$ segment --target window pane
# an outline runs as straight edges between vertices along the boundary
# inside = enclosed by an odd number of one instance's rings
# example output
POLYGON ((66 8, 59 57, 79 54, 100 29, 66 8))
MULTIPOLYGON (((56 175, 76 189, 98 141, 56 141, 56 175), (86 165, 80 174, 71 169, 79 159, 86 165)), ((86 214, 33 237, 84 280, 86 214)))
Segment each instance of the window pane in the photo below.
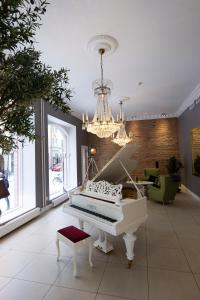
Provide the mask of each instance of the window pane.
POLYGON ((66 159, 66 150, 67 138, 61 130, 58 125, 50 125, 49 124, 48 129, 49 155, 49 188, 50 200, 64 193, 65 192, 64 183, 64 175, 66 168, 65 157, 66 159))
POLYGON ((0 177, 4 180, 4 184, 7 186, 9 193, 8 197, 0 199, 0 209, 3 217, 1 221, 6 221, 27 211, 30 210, 36 206, 35 189, 35 144, 26 142, 23 146, 19 142, 18 148, 10 153, 5 155, 0 152, 0 177))
POLYGON ((77 186, 77 163, 76 126, 63 121, 48 114, 48 145, 49 179, 49 196, 47 201, 50 201, 66 193, 77 186))
POLYGON ((19 186, 20 176, 18 167, 19 161, 19 153, 22 149, 19 149, 6 155, 0 155, 0 175, 4 182, 10 194, 8 197, 0 199, 0 208, 3 214, 4 213, 14 209, 19 208, 22 204, 20 200, 19 190, 19 186))

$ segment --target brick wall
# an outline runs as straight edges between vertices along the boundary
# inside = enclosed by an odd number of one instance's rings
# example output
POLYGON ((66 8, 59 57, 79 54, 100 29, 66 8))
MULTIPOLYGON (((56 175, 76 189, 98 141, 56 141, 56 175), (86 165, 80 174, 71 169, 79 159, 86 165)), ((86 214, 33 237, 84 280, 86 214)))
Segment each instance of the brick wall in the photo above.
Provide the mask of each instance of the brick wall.
MULTIPOLYGON (((155 167, 155 161, 158 161, 161 174, 166 174, 166 169, 165 165, 168 158, 175 155, 178 159, 179 157, 178 130, 178 122, 177 118, 171 118, 167 119, 148 120, 136 121, 130 121, 126 123, 127 132, 133 132, 133 142, 139 145, 138 151, 132 157, 137 160, 138 164, 137 168, 133 171, 132 175, 140 177, 143 177, 143 172, 144 168, 151 167, 155 167)), ((112 142, 110 138, 108 139, 99 139, 96 135, 88 134, 88 145, 91 146, 96 147, 97 151, 97 154, 95 158, 98 168, 101 169, 113 156, 120 148, 119 146, 112 142)))

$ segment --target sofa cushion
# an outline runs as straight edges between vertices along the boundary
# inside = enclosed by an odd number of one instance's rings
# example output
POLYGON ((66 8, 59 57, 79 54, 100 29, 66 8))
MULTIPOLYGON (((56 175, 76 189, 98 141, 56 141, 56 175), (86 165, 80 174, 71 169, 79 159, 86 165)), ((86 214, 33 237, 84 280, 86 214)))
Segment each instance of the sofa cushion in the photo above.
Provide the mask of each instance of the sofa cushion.
POLYGON ((158 177, 156 176, 150 175, 148 179, 148 181, 156 183, 155 182, 157 181, 158 177))

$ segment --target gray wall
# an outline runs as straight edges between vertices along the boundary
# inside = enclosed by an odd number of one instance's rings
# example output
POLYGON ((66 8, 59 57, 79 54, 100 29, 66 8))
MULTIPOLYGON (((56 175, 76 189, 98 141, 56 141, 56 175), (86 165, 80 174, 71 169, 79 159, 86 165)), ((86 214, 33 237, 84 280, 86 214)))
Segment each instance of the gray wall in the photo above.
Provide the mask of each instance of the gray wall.
POLYGON ((191 129, 195 127, 200 126, 200 103, 196 105, 195 105, 194 109, 191 110, 187 109, 179 118, 179 129, 180 147, 180 151, 182 160, 184 165, 183 174, 183 182, 186 186, 188 188, 193 192, 199 196, 200 196, 200 177, 195 177, 197 176, 192 175, 192 157, 191 136, 191 129))
POLYGON ((44 102, 43 108, 44 112, 43 116, 44 122, 45 136, 41 138, 42 133, 41 132, 42 115, 41 114, 41 104, 39 101, 36 105, 35 121, 36 135, 38 135, 38 140, 37 138, 35 147, 36 151, 36 203, 38 207, 43 207, 43 190, 44 182, 46 179, 46 195, 50 194, 49 193, 48 180, 48 121, 47 117, 50 115, 73 125, 76 126, 77 150, 77 182, 79 186, 82 182, 81 163, 81 145, 87 145, 87 136, 86 132, 82 130, 82 121, 73 116, 69 114, 67 115, 63 113, 59 110, 56 110, 49 105, 48 103, 44 102), (42 158, 42 141, 44 141, 45 149, 45 166, 46 172, 45 179, 42 174, 42 164, 41 166, 42 158))

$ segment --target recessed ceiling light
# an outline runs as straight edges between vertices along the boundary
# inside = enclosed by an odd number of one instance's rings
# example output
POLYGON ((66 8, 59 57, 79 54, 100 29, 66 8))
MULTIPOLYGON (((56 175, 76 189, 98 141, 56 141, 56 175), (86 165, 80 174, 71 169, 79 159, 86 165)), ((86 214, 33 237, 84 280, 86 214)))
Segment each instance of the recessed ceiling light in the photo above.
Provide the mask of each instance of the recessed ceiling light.
POLYGON ((163 113, 162 112, 161 117, 167 117, 169 115, 167 113, 163 113))
POLYGON ((135 115, 133 116, 131 116, 131 118, 132 120, 137 118, 137 116, 135 115))

